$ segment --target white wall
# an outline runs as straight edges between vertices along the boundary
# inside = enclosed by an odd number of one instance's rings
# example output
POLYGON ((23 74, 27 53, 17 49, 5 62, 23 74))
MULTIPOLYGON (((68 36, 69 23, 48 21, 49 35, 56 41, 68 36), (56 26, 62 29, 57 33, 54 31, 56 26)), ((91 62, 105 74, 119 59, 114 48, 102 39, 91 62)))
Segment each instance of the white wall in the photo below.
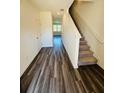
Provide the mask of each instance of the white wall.
POLYGON ((29 4, 31 3, 27 2, 27 0, 21 0, 20 7, 20 22, 21 20, 20 25, 20 46, 21 44, 20 49, 20 77, 32 61, 39 51, 41 47, 40 39, 41 35, 40 37, 41 34, 40 29, 41 29, 40 22, 40 11, 31 5, 29 4))
POLYGON ((79 28, 82 32, 88 42, 89 46, 90 44, 91 49, 94 53, 94 55, 98 60, 98 65, 102 67, 103 69, 104 67, 104 0, 94 0, 90 2, 81 1, 83 2, 75 2, 71 8, 70 11, 79 28))
POLYGON ((70 13, 66 13, 65 15, 64 13, 63 20, 63 24, 62 39, 63 43, 66 50, 68 54, 74 68, 78 68, 78 60, 79 46, 79 40, 81 37, 74 23, 73 22, 73 21, 70 15, 68 14, 70 13))
POLYGON ((42 47, 52 47, 53 45, 53 38, 52 25, 52 16, 51 12, 42 12, 40 13, 41 23, 41 39, 42 47))

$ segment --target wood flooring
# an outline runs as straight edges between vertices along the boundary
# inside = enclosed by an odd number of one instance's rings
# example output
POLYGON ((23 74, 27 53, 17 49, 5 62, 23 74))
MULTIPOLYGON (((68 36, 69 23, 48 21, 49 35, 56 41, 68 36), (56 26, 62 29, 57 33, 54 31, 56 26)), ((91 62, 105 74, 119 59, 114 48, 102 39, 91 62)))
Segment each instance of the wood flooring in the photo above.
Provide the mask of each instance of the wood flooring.
POLYGON ((82 82, 84 87, 86 91, 86 93, 104 93, 104 73, 103 69, 102 69, 97 65, 90 65, 86 66, 80 66, 78 69, 79 72, 82 78, 82 82))
POLYGON ((97 66, 95 67, 81 67, 78 69, 74 69, 71 63, 65 50, 61 41, 61 37, 54 37, 54 47, 42 48, 32 64, 29 67, 22 76, 20 80, 20 92, 23 93, 103 93, 104 76, 102 75, 104 74, 97 66))

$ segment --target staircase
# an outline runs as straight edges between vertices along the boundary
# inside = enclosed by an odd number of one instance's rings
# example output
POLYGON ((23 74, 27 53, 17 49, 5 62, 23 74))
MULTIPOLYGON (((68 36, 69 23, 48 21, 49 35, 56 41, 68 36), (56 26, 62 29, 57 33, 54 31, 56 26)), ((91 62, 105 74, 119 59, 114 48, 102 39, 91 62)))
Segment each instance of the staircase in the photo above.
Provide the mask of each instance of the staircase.
POLYGON ((80 40, 79 53, 79 57, 78 66, 86 65, 90 65, 95 64, 97 63, 97 59, 93 56, 93 52, 91 51, 89 46, 88 46, 87 42, 82 34, 82 38, 80 40))
POLYGON ((90 46, 88 46, 86 39, 85 41, 85 36, 84 38, 82 31, 81 33, 81 29, 79 29, 79 27, 76 23, 75 18, 74 20, 74 16, 71 15, 73 15, 71 11, 69 11, 70 14, 72 18, 74 23, 78 30, 81 36, 80 40, 79 51, 78 65, 78 66, 89 65, 96 64, 97 63, 97 59, 93 56, 93 52, 90 50, 90 46))

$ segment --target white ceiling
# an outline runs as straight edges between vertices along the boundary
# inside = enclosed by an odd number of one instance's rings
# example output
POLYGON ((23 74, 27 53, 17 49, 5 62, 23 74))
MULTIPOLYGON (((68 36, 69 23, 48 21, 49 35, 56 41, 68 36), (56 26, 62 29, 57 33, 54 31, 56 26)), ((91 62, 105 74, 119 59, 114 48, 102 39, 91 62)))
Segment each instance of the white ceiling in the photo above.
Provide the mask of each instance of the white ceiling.
POLYGON ((28 0, 32 2, 30 3, 32 3, 42 11, 51 11, 53 15, 53 17, 56 21, 57 20, 61 19, 62 15, 63 12, 59 10, 64 9, 64 12, 66 12, 69 8, 73 2, 75 0, 28 0))

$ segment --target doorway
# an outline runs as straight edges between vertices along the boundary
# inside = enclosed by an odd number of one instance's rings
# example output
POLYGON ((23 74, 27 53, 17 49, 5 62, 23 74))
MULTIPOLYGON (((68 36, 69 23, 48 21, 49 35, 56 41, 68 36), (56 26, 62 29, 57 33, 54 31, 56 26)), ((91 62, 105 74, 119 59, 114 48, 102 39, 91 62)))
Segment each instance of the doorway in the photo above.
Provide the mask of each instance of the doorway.
POLYGON ((57 24, 53 23, 53 35, 56 36, 61 36, 62 29, 62 25, 61 24, 57 24))

